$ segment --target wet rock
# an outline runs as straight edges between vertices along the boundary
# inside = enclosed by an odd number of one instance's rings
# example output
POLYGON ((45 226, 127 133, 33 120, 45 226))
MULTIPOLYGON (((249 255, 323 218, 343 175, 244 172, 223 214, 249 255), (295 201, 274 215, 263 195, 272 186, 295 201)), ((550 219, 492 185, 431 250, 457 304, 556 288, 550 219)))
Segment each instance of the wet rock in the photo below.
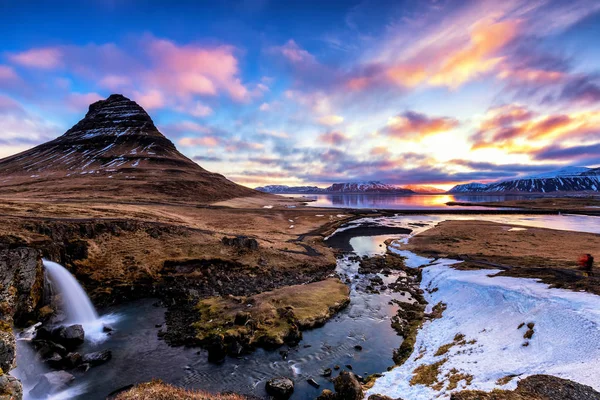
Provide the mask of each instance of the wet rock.
POLYGON ((91 367, 90 364, 86 363, 82 363, 84 364, 80 364, 77 368, 77 371, 84 373, 88 371, 91 367))
POLYGON ((67 354, 64 358, 64 366, 68 369, 72 369, 78 367, 83 362, 83 358, 80 353, 74 352, 72 352, 67 354))
POLYGON ((237 236, 233 238, 225 237, 222 238, 222 242, 224 245, 234 247, 239 249, 252 250, 258 250, 258 243, 256 239, 250 238, 246 236, 237 236))
POLYGON ((316 400, 335 400, 336 398, 335 394, 330 390, 326 389, 322 391, 322 392, 317 398, 316 400))
POLYGON ((114 331, 115 330, 111 327, 107 325, 104 325, 103 328, 103 332, 105 333, 109 333, 114 331))
POLYGON ((57 328, 52 331, 52 337, 55 342, 62 345, 67 349, 70 350, 74 349, 84 343, 85 334, 84 330, 82 326, 77 324, 78 325, 62 326, 57 328))
POLYGON ((346 368, 350 370, 354 369, 353 368, 351 364, 348 364, 344 366, 346 367, 346 368))
POLYGON ((334 379, 334 386, 337 398, 347 400, 363 400, 363 393, 362 388, 359 381, 354 373, 345 371, 342 371, 339 376, 334 379))
POLYGON ((59 344, 53 342, 49 340, 43 340, 39 341, 37 340, 32 341, 34 347, 38 352, 39 355, 42 359, 50 357, 53 353, 57 353, 62 356, 67 355, 67 349, 63 346, 59 344))
POLYGON ((15 400, 22 399, 23 393, 22 385, 19 380, 9 375, 5 374, 0 376, 0 400, 15 400))
POLYGON ((29 393, 35 397, 42 397, 59 392, 66 389, 74 380, 74 376, 68 372, 62 371, 57 371, 43 374, 39 381, 36 385, 29 393))
MULTIPOLYGON (((16 341, 11 329, 7 323, 7 331, 0 331, 0 368, 4 371, 10 371, 13 367, 16 355, 16 341)), ((0 323, 4 323, 1 320, 0 323)))
POLYGON ((324 369, 321 375, 324 377, 331 377, 332 373, 332 369, 331 368, 328 368, 324 369))
POLYGON ((48 328, 41 326, 43 327, 38 328, 36 332, 34 340, 51 340, 52 336, 51 332, 48 328))
POLYGON ((266 384, 266 390, 268 394, 272 396, 277 400, 284 400, 289 398, 292 394, 294 390, 294 384, 292 380, 288 378, 283 377, 280 377, 269 380, 266 384))
POLYGON ((227 353, 227 349, 224 342, 222 337, 216 337, 211 340, 211 342, 206 345, 206 349, 208 352, 208 361, 214 363, 222 362, 225 358, 227 353))
POLYGON ((354 349, 358 351, 362 351, 363 349, 364 348, 360 345, 356 345, 355 344, 354 349))
POLYGON ((43 360, 44 364, 48 366, 49 368, 54 369, 62 369, 63 365, 63 357, 56 353, 53 353, 47 358, 43 360))
POLYGON ((109 350, 103 350, 105 351, 94 352, 83 355, 82 360, 83 363, 86 363, 93 367, 103 364, 109 361, 112 357, 112 352, 109 350))
POLYGON ((310 379, 307 379, 307 383, 316 388, 319 388, 320 386, 321 385, 312 378, 308 378, 310 379))
POLYGON ((229 342, 228 350, 228 354, 234 356, 238 356, 242 354, 244 350, 244 348, 240 343, 239 341, 235 340, 233 340, 230 344, 229 342))

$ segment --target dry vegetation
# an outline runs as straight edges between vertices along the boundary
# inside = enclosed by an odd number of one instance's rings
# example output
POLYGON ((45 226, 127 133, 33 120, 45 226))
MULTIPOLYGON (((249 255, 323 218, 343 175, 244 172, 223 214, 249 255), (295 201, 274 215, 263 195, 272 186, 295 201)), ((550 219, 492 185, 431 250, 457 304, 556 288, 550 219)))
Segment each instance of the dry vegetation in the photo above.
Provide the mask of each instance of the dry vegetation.
POLYGON ((461 259, 465 261, 457 268, 499 268, 504 270, 501 275, 539 278, 543 281, 557 287, 589 291, 600 295, 600 277, 584 277, 579 270, 578 260, 581 255, 587 253, 600 255, 600 235, 595 234, 528 227, 524 230, 508 230, 516 226, 489 222, 465 220, 467 221, 445 221, 430 229, 412 238, 403 248, 428 256, 461 259))
POLYGON ((196 307, 200 314, 200 319, 194 324, 199 341, 207 340, 216 335, 221 335, 226 338, 242 339, 250 345, 280 345, 284 343, 284 339, 290 335, 296 327, 302 329, 312 327, 323 323, 339 310, 349 303, 349 288, 336 277, 322 281, 305 285, 294 285, 248 297, 217 297, 201 300, 196 307))
POLYGON ((246 397, 235 394, 215 394, 199 391, 188 390, 165 384, 159 381, 140 384, 131 389, 116 396, 115 400, 246 400, 246 397))

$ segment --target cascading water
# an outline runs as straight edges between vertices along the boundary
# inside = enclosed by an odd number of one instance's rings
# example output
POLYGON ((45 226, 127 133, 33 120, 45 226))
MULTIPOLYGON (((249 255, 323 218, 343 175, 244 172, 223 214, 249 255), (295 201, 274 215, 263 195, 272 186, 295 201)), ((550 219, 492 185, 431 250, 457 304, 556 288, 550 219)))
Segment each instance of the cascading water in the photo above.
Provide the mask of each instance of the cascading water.
POLYGON ((53 287, 58 294, 60 294, 62 303, 62 310, 66 316, 66 323, 73 324, 81 324, 83 325, 92 324, 98 321, 99 317, 92 303, 84 290, 74 277, 61 265, 44 259, 43 264, 53 287))

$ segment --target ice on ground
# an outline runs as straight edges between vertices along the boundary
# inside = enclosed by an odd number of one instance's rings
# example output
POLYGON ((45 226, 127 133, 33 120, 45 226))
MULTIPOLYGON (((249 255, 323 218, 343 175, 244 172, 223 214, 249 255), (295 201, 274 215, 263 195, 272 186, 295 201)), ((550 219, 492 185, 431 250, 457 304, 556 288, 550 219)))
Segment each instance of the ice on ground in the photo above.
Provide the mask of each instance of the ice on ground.
POLYGON ((523 228, 513 227, 507 230, 508 232, 519 231, 527 231, 527 228, 523 228))
MULTIPOLYGON (((473 375, 473 380, 469 388, 489 391, 495 388, 514 389, 517 380, 533 374, 548 374, 576 381, 600 389, 600 297, 592 294, 551 288, 533 279, 488 276, 498 271, 490 270, 460 271, 449 267, 451 261, 443 260, 437 264, 423 269, 422 287, 438 290, 426 295, 430 305, 445 302, 447 306, 442 318, 426 322, 418 335, 414 352, 406 363, 383 375, 366 394, 383 394, 393 398, 400 397, 406 400, 429 400, 433 398, 449 398, 446 381, 439 391, 423 385, 409 385, 415 370, 419 365, 429 365, 444 359, 448 359, 440 368, 438 379, 444 382, 444 376, 454 368, 463 373, 473 375), (435 356, 436 351, 443 345, 453 342, 457 333, 465 334, 465 342, 475 339, 475 343, 452 347, 445 355, 435 356), (535 323, 533 337, 528 340, 524 338, 527 327, 520 324, 535 323), (497 385, 497 379, 516 374, 516 379, 504 386, 497 385)), ((460 390, 466 386, 463 379, 456 390, 460 390)))
POLYGON ((263 208, 268 209, 272 209, 273 207, 273 205, 266 205, 264 206, 263 207, 263 208))
POLYGON ((401 239, 403 240, 394 241, 388 246, 388 250, 393 253, 400 256, 405 258, 404 262, 407 267, 412 268, 417 268, 431 263, 434 260, 429 258, 420 256, 414 253, 407 250, 402 250, 396 246, 404 242, 408 239, 401 239))

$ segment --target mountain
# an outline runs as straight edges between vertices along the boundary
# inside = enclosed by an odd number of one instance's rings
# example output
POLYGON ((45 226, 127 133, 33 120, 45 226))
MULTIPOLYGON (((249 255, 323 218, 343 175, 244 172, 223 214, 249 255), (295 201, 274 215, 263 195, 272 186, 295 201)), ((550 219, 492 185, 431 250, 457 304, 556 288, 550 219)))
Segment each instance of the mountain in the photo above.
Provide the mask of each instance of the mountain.
POLYGON ((416 193, 421 194, 437 194, 446 193, 446 190, 445 190, 430 186, 416 185, 407 185, 403 186, 404 189, 408 189, 416 193))
POLYGON ((563 192, 596 192, 600 191, 600 168, 572 167, 567 167, 559 170, 535 175, 496 182, 488 184, 474 183, 454 186, 449 192, 452 193, 540 193, 563 192))
POLYGON ((411 194, 415 192, 404 188, 389 185, 378 181, 369 181, 366 182, 335 183, 326 188, 321 188, 314 186, 297 186, 275 185, 270 185, 256 188, 256 190, 268 193, 279 194, 322 194, 345 193, 353 194, 366 193, 380 193, 403 194, 411 194))
POLYGON ((258 192, 231 182, 221 175, 207 171, 178 151, 173 143, 158 131, 151 118, 141 106, 121 95, 114 94, 104 100, 93 103, 85 117, 60 137, 19 154, 0 160, 0 193, 4 196, 14 196, 36 198, 89 198, 124 199, 153 202, 159 201, 206 203, 237 197, 254 195, 258 192))
POLYGON ((298 186, 276 185, 267 185, 260 187, 256 187, 255 190, 266 193, 281 194, 298 194, 305 193, 309 194, 324 193, 326 190, 315 186, 298 186))

